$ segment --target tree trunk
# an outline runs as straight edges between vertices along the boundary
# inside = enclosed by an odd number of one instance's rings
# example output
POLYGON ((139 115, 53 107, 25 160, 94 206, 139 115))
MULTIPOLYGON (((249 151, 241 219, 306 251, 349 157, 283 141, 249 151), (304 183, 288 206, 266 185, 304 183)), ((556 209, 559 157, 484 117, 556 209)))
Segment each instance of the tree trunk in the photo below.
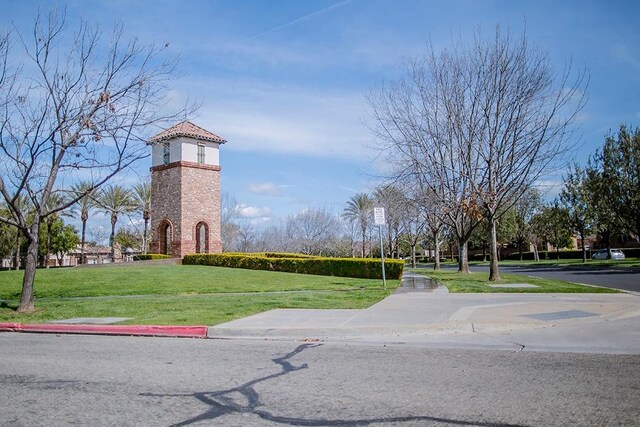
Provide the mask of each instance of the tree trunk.
POLYGON ((584 230, 580 230, 580 236, 582 252, 582 262, 585 263, 586 263, 587 259, 586 249, 584 243, 584 230))
POLYGON ((110 242, 111 250, 110 257, 111 255, 111 260, 114 264, 116 262, 115 257, 115 229, 117 220, 117 216, 116 215, 112 215, 111 220, 111 227, 110 242))
POLYGON ((490 264, 489 281, 495 282, 500 280, 500 275, 498 261, 497 238, 497 230, 495 218, 492 215, 488 218, 490 230, 490 264))
POLYGON ((29 232, 27 233, 28 245, 25 262, 25 267, 20 304, 17 311, 21 313, 29 313, 34 311, 34 282, 38 260, 39 232, 40 223, 39 218, 36 218, 29 232))
POLYGON ((434 270, 440 270, 440 248, 439 233, 437 232, 433 232, 434 242, 434 270))
POLYGON ((469 274, 468 255, 467 257, 468 249, 468 241, 462 238, 458 238, 459 247, 458 272, 462 273, 469 274))
POLYGON ((85 252, 86 236, 86 225, 87 221, 83 219, 82 223, 81 242, 81 247, 80 264, 86 264, 85 252))
POLYGON ((148 234, 148 228, 149 218, 145 215, 144 221, 144 225, 143 244, 143 253, 147 255, 148 249, 148 237, 147 232, 148 234))
POLYGON ((523 254, 522 247, 523 243, 522 240, 518 239, 518 243, 519 257, 520 261, 523 261, 523 254))
POLYGON ((532 242, 533 244, 534 261, 538 262, 540 261, 539 256, 537 245, 537 239, 532 242))
POLYGON ((413 244, 412 245, 412 268, 416 268, 416 243, 415 243, 413 244))
POLYGON ((362 258, 365 258, 365 253, 366 253, 365 249, 366 239, 366 227, 363 227, 362 230, 362 258))

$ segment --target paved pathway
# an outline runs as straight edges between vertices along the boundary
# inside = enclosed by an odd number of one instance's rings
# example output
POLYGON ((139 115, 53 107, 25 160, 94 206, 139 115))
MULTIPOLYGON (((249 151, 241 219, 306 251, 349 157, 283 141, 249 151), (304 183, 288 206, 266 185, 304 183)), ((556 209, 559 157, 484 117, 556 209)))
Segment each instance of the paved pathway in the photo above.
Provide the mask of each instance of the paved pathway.
POLYGON ((402 342, 446 347, 501 348, 520 350, 566 351, 640 354, 640 296, 631 294, 449 294, 437 289, 433 292, 409 292, 405 289, 364 310, 319 310, 277 309, 209 328, 209 337, 231 338, 290 339, 316 341, 402 342))

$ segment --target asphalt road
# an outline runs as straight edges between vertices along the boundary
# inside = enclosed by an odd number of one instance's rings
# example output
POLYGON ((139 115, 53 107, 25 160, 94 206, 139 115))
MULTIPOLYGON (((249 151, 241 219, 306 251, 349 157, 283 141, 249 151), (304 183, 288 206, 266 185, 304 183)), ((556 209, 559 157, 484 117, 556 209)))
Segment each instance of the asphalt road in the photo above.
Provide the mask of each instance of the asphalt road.
MULTIPOLYGON (((564 266, 560 267, 548 266, 529 266, 523 267, 501 266, 501 271, 529 276, 561 280, 575 283, 606 287, 622 290, 640 292, 640 269, 605 267, 564 266)), ((472 266, 471 271, 489 271, 489 266, 472 266)))
POLYGON ((412 346, 336 344, 285 342, 47 335, 4 333, 0 335, 0 426, 37 425, 215 425, 238 426, 291 425, 326 426, 351 425, 438 426, 473 425, 486 426, 509 425, 623 425, 636 426, 640 417, 640 356, 457 350, 436 350, 412 346))

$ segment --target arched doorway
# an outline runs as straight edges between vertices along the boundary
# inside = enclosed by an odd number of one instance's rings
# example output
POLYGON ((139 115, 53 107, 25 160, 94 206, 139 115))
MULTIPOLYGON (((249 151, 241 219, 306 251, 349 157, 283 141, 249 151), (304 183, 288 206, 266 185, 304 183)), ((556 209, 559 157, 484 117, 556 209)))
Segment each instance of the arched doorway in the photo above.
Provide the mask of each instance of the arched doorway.
POLYGON ((159 234, 160 252, 161 254, 172 255, 172 250, 171 252, 172 246, 171 244, 172 240, 172 227, 170 222, 164 219, 159 226, 159 231, 158 236, 159 234))
POLYGON ((208 237, 209 235, 209 231, 207 223, 203 222, 199 222, 196 226, 195 232, 196 238, 196 253, 209 253, 209 241, 208 237))

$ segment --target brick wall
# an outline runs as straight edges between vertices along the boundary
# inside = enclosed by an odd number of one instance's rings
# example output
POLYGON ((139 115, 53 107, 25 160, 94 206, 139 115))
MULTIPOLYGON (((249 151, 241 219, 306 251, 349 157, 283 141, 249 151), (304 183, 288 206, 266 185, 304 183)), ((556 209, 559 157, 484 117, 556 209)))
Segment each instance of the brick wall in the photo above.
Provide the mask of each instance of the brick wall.
POLYGON ((206 166, 184 162, 177 162, 167 165, 152 167, 151 229, 152 235, 151 252, 160 252, 160 226, 163 220, 171 223, 173 228, 172 255, 176 257, 182 257, 196 252, 196 225, 201 222, 208 224, 208 253, 218 253, 222 251, 222 246, 220 234, 220 191, 219 166, 206 166))

